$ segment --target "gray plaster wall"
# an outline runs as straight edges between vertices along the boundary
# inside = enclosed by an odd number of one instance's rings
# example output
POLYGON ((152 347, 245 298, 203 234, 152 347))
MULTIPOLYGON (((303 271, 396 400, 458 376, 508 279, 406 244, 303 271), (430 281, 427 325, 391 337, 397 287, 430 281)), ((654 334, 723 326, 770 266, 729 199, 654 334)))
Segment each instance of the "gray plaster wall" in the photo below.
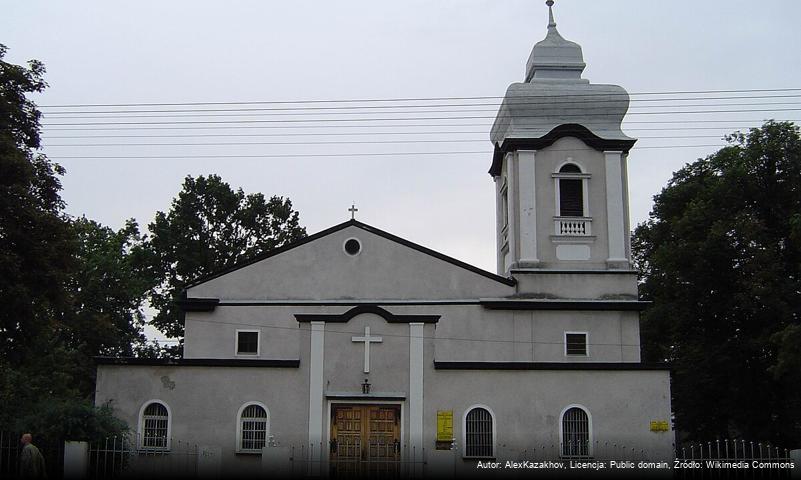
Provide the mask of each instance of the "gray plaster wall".
POLYGON ((568 299, 638 300, 637 271, 628 271, 610 270, 595 272, 590 271, 576 272, 563 272, 553 273, 536 269, 523 269, 512 271, 512 275, 518 281, 516 287, 518 295, 539 298, 568 299))
POLYGON ((211 297, 229 300, 275 299, 280 300, 388 299, 430 299, 475 298, 482 296, 500 296, 514 292, 512 287, 354 226, 350 226, 339 231, 203 283, 187 290, 188 297, 211 297), (348 238, 357 238, 362 244, 361 252, 354 256, 347 255, 342 248, 348 238))
POLYGON ((604 311, 532 311, 488 310, 478 306, 448 307, 448 314, 444 315, 436 326, 435 359, 439 361, 501 361, 568 362, 640 362, 639 321, 638 312, 604 311), (565 356, 564 332, 586 332, 588 336, 588 356, 565 356))
POLYGON ((269 411, 270 432, 280 444, 305 444, 308 425, 308 393, 303 394, 304 385, 308 386, 308 367, 291 368, 131 366, 99 365, 97 371, 95 405, 110 404, 114 410, 114 415, 126 422, 133 432, 137 430, 139 412, 143 405, 153 400, 160 400, 168 406, 171 413, 171 435, 174 440, 201 445, 218 446, 222 448, 222 467, 225 472, 255 473, 259 471, 261 459, 258 455, 235 453, 236 442, 237 412, 245 402, 257 401, 266 405, 269 411))
MULTIPOLYGON (((403 305, 385 306, 386 310, 399 315, 440 315, 439 322, 430 329, 430 336, 436 338, 434 358, 441 361, 636 362, 640 360, 639 325, 638 313, 630 311, 489 310, 477 304, 461 305, 403 305), (566 356, 564 350, 564 332, 588 332, 588 357, 566 356)), ((308 331, 300 326, 293 315, 297 313, 345 313, 352 306, 232 306, 218 308, 212 313, 187 313, 184 358, 229 358, 300 359, 303 346, 308 342, 308 331), (257 330, 261 332, 259 355, 236 356, 236 329, 257 330)), ((348 363, 337 366, 342 372, 361 371, 353 362, 361 361, 362 344, 352 342, 350 337, 363 334, 365 326, 371 325, 371 335, 385 335, 383 344, 374 348, 379 362, 386 357, 396 363, 408 366, 408 324, 388 324, 380 316, 364 314, 355 317, 346 323, 327 323, 326 328, 326 344, 347 355, 348 363), (395 346, 399 339, 406 343, 395 346)), ((350 386, 359 385, 364 378, 352 378, 350 386)), ((390 375, 395 385, 406 385, 408 378, 398 382, 390 375)))
POLYGON ((438 410, 452 410, 454 417, 454 434, 459 450, 460 464, 471 471, 474 460, 462 459, 463 447, 464 416, 469 408, 475 405, 484 405, 493 413, 496 424, 496 458, 521 460, 537 458, 537 451, 559 444, 560 415, 566 407, 576 404, 585 407, 591 416, 592 442, 599 442, 601 449, 606 442, 637 449, 639 455, 648 459, 673 459, 673 432, 650 432, 650 421, 671 421, 669 376, 667 371, 444 371, 431 368, 425 375, 424 437, 429 448, 436 435, 436 414, 438 410))

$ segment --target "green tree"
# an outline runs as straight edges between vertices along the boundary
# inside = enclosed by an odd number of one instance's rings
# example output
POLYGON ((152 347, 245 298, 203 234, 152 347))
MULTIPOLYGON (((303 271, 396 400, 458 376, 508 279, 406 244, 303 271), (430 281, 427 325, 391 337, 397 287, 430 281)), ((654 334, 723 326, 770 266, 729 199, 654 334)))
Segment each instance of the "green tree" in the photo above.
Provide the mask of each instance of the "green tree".
POLYGON ((796 445, 801 441, 801 390, 798 385, 801 357, 798 353, 801 336, 801 138, 798 127, 788 122, 768 122, 758 129, 727 136, 728 146, 679 170, 656 198, 649 220, 637 227, 633 241, 634 258, 642 275, 641 294, 654 303, 641 318, 645 359, 668 361, 672 367, 673 404, 678 429, 691 439, 708 440, 717 436, 737 436, 796 445))
POLYGON ((0 310, 0 428, 35 429, 48 435, 73 435, 86 436, 121 431, 119 424, 108 419, 108 408, 98 409, 92 405, 94 370, 91 356, 101 353, 124 353, 131 350, 130 342, 135 338, 136 295, 130 292, 143 289, 132 286, 132 279, 124 279, 122 284, 115 283, 115 278, 133 272, 123 269, 125 258, 113 258, 115 253, 123 253, 119 247, 127 238, 136 241, 135 225, 114 233, 81 218, 73 224, 63 210, 64 205, 60 196, 62 168, 37 151, 40 146, 40 112, 26 94, 43 92, 45 68, 39 61, 30 61, 26 67, 3 62, 6 48, 0 44, 0 303, 4 306, 0 310))
POLYGON ((73 245, 68 220, 62 211, 63 205, 59 192, 61 187, 58 175, 63 174, 63 169, 35 151, 40 147, 39 124, 40 113, 26 94, 40 92, 47 86, 42 77, 46 69, 39 61, 30 61, 27 68, 2 61, 7 48, 0 44, 0 300, 3 306, 0 310, 0 358, 13 363, 21 362, 42 344, 40 339, 52 329, 70 303, 66 288, 71 268, 73 245))
POLYGON ((185 285, 190 281, 201 276, 229 266, 239 261, 281 246, 305 236, 307 231, 299 225, 299 213, 294 211, 290 200, 276 196, 266 199, 261 193, 245 194, 241 188, 235 191, 217 175, 194 177, 186 176, 181 192, 173 201, 169 213, 157 212, 155 220, 149 225, 150 237, 147 242, 149 261, 156 286, 150 293, 150 303, 158 312, 152 321, 154 326, 170 337, 182 337, 184 331, 180 313, 173 302, 180 297, 185 285))
POLYGON ((144 321, 143 303, 150 284, 150 277, 146 267, 142 241, 136 222, 129 219, 123 228, 117 231, 81 216, 71 223, 77 244, 75 263, 76 267, 71 275, 72 307, 68 317, 71 345, 75 348, 85 349, 87 356, 131 356, 147 344, 143 331, 144 321))

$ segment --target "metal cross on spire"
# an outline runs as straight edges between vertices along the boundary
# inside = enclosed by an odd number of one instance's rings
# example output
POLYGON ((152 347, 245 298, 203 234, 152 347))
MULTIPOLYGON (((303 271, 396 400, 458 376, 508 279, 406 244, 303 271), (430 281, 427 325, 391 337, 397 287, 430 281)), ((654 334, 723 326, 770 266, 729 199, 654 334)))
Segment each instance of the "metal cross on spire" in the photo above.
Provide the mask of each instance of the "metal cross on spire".
POLYGON ((354 218, 355 220, 355 214, 358 210, 359 209, 355 207, 355 204, 352 204, 350 208, 348 210, 351 214, 352 221, 354 218))

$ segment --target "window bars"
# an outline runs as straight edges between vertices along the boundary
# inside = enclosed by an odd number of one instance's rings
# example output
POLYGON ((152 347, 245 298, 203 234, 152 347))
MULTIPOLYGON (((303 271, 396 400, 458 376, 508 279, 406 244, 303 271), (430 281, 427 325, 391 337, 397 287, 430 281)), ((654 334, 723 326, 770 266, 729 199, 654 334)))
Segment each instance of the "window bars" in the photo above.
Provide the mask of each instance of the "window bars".
POLYGON ((242 413, 241 418, 241 433, 240 448, 244 451, 249 451, 260 452, 266 443, 267 433, 267 424, 268 420, 266 411, 263 407, 254 404, 246 407, 242 413))
POLYGON ((477 407, 469 411, 466 417, 465 426, 465 457, 493 457, 494 453, 493 424, 493 420, 489 411, 483 408, 477 407))
POLYGON ((144 434, 142 438, 142 447, 147 448, 151 448, 164 449, 168 448, 167 437, 168 439, 168 425, 169 419, 168 412, 165 406, 160 403, 155 402, 148 405, 143 412, 143 426, 144 434))
POLYGON ((589 419, 587 414, 583 409, 576 407, 572 407, 565 412, 562 419, 562 457, 577 458, 590 457, 589 444, 590 440, 589 433, 589 419))

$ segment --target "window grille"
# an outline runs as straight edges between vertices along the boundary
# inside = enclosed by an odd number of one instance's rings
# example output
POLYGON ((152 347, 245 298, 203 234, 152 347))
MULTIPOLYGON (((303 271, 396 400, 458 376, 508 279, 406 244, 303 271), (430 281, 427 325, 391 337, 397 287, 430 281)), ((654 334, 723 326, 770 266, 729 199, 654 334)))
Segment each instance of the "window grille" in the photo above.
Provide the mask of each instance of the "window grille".
POLYGON ((493 457, 494 449, 493 426, 493 420, 489 411, 483 408, 477 407, 469 411, 466 417, 465 426, 465 456, 470 457, 493 457))
POLYGON ((240 421, 241 426, 240 449, 243 451, 260 451, 265 446, 266 442, 268 427, 268 419, 266 410, 262 407, 254 404, 246 407, 242 413, 240 421))
POLYGON ((566 355, 578 355, 587 356, 587 335, 584 333, 565 333, 566 349, 566 355))
POLYGON ((258 332, 245 331, 237 332, 237 354, 258 354, 258 340, 259 336, 258 332))
POLYGON ((572 407, 565 412, 562 419, 562 457, 589 457, 589 444, 590 440, 589 433, 589 419, 587 414, 583 409, 576 407, 572 407))
POLYGON ((155 402, 148 405, 143 412, 143 430, 142 447, 149 448, 166 449, 167 445, 169 416, 167 409, 163 404, 155 402))

